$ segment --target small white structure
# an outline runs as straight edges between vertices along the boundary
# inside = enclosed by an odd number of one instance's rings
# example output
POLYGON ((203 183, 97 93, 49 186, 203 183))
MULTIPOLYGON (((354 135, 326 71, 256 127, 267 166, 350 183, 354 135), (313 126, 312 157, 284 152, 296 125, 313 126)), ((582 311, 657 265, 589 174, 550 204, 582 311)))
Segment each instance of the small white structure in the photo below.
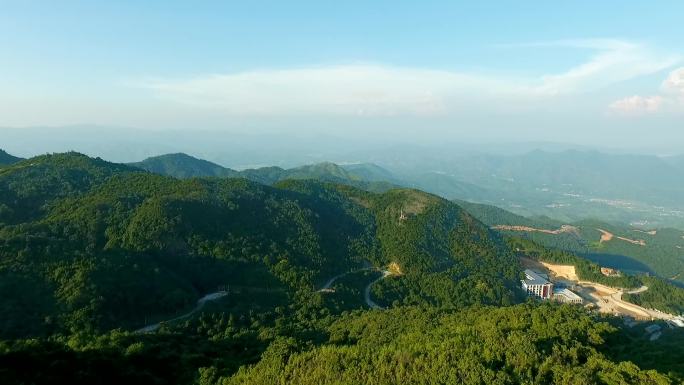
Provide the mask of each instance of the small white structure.
POLYGON ((672 319, 668 320, 669 323, 677 327, 684 327, 684 317, 680 316, 679 316, 672 319))
POLYGON ((576 304, 583 304, 583 299, 579 296, 573 292, 566 288, 555 288, 553 291, 553 299, 559 302, 565 303, 576 304))

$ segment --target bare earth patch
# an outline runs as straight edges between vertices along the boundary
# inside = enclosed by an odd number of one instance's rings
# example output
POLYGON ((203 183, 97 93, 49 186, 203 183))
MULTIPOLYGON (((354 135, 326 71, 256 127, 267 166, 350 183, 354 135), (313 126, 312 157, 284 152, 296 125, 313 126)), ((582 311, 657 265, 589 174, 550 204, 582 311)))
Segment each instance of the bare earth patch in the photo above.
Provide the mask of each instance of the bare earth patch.
POLYGON ((657 230, 654 230, 646 231, 638 229, 634 229, 633 231, 654 236, 657 234, 657 230))
POLYGON ((645 246, 646 242, 643 240, 636 240, 624 237, 619 236, 615 236, 615 235, 605 230, 598 228, 595 229, 601 232, 601 237, 599 243, 602 243, 607 242, 613 239, 614 238, 634 244, 641 246, 645 246))
POLYGON ((600 243, 607 242, 613 239, 614 235, 611 233, 604 230, 600 229, 597 228, 598 231, 602 233, 601 234, 600 243))
POLYGON ((578 281, 579 279, 576 273, 574 266, 570 265, 560 265, 539 261, 534 260, 529 258, 521 257, 520 260, 522 265, 526 268, 547 273, 554 277, 564 278, 570 280, 574 281, 578 281))
POLYGON ((580 281, 576 274, 575 267, 570 265, 561 265, 553 264, 522 257, 520 260, 523 267, 548 274, 552 282, 565 284, 572 290, 582 297, 589 306, 595 306, 601 313, 628 315, 638 319, 661 319, 665 320, 672 319, 673 315, 665 313, 652 309, 647 309, 637 305, 624 301, 622 298, 623 293, 639 293, 649 289, 645 286, 635 290, 626 291, 597 283, 586 281, 580 281))
POLYGON ((541 229, 526 226, 512 225, 496 225, 491 227, 492 229, 499 230, 513 231, 534 232, 539 232, 548 234, 557 235, 563 233, 570 233, 579 234, 579 231, 577 227, 569 225, 563 225, 558 229, 555 230, 541 229))

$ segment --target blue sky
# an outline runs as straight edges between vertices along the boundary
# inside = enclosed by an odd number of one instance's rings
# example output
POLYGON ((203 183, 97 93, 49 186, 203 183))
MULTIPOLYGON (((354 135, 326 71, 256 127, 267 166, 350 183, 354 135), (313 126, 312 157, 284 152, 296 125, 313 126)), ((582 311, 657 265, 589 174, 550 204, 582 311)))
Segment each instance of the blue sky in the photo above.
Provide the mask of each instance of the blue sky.
POLYGON ((617 144, 631 145, 662 140, 684 142, 684 3, 680 1, 627 2, 623 1, 499 1, 495 2, 297 1, 29 1, 3 2, 0 14, 0 127, 90 124, 158 129, 212 129, 246 131, 276 131, 390 132, 410 137, 420 128, 421 135, 477 138, 499 137, 584 142, 622 137, 617 144))

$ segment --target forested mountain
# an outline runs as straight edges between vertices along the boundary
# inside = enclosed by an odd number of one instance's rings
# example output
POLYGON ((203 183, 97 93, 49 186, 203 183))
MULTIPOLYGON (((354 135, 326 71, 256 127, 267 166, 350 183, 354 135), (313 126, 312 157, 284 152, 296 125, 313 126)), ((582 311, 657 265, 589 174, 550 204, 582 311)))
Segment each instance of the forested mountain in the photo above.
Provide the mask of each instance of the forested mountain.
POLYGON ((352 164, 347 164, 340 166, 352 174, 366 181, 378 181, 395 183, 399 184, 403 183, 394 175, 389 171, 375 164, 369 163, 356 163, 352 164))
POLYGON ((22 160, 22 158, 16 157, 0 149, 0 166, 12 164, 22 160))
MULTIPOLYGON (((609 154, 592 151, 569 150, 560 152, 533 151, 514 155, 493 155, 448 151, 418 147, 396 149, 392 152, 355 153, 346 156, 378 163, 361 163, 339 166, 326 162, 290 169, 271 167, 244 170, 239 175, 261 183, 272 184, 279 180, 295 178, 311 178, 356 185, 381 191, 393 185, 415 188, 447 198, 495 205, 524 216, 546 216, 566 223, 596 218, 613 223, 632 223, 639 226, 684 228, 684 207, 680 207, 679 197, 684 194, 684 171, 677 157, 662 158, 654 156, 609 154)), ((152 170, 167 175, 175 174, 161 170, 152 170)), ((344 164, 347 157, 336 155, 344 164)))
MULTIPOLYGON (((309 179, 310 174, 352 179, 350 172, 329 163, 291 173, 306 179, 285 179, 266 185, 243 178, 174 178, 73 153, 39 156, 0 169, 0 357, 0 374, 6 383, 202 383, 357 383, 363 379, 384 383, 395 381, 411 383, 528 383, 532 382, 665 383, 681 379, 684 369, 657 359, 668 348, 670 361, 683 358, 680 351, 654 343, 650 355, 629 357, 640 366, 625 362, 621 353, 643 340, 618 337, 625 332, 582 310, 558 305, 527 304, 508 307, 525 300, 518 288, 521 269, 515 252, 505 240, 454 202, 413 189, 392 189, 379 193, 352 186, 309 179), (134 330, 161 320, 171 320, 145 333, 134 330), (196 302, 208 293, 220 294, 214 301, 196 302), (370 306, 389 310, 366 310, 370 306)), ((674 331, 669 342, 681 338, 674 331)))
POLYGON ((263 184, 271 185, 279 181, 290 179, 315 179, 321 181, 349 184, 368 190, 383 191, 394 187, 392 178, 385 179, 390 173, 377 166, 367 164, 342 167, 330 162, 325 162, 288 169, 273 166, 253 169, 246 169, 239 172, 204 160, 198 159, 182 153, 176 153, 149 158, 129 165, 155 173, 180 178, 203 177, 242 177, 263 184))
POLYGON ((157 156, 148 158, 140 162, 129 164, 132 166, 155 173, 180 178, 203 177, 233 177, 238 175, 238 172, 208 161, 196 158, 183 153, 176 153, 157 156))
POLYGON ((417 294, 410 300, 455 304, 452 294, 465 291, 461 297, 477 302, 510 303, 515 299, 512 291, 519 271, 491 232, 451 202, 414 190, 395 190, 381 194, 313 181, 286 181, 270 187, 241 179, 172 179, 72 153, 37 157, 4 169, 0 175, 2 252, 3 306, 16 317, 3 325, 2 336, 42 335, 48 326, 56 330, 105 329, 144 323, 145 316, 152 317, 179 310, 192 304, 197 297, 217 286, 254 284, 285 288, 286 293, 307 292, 333 275, 361 266, 366 260, 379 267, 396 261, 405 273, 402 284, 378 294, 381 302, 404 297, 403 292, 426 282, 440 282, 454 286, 417 294), (464 282, 477 279, 490 282, 490 292, 474 294, 464 282), (18 306, 34 308, 32 312, 22 311, 18 306))

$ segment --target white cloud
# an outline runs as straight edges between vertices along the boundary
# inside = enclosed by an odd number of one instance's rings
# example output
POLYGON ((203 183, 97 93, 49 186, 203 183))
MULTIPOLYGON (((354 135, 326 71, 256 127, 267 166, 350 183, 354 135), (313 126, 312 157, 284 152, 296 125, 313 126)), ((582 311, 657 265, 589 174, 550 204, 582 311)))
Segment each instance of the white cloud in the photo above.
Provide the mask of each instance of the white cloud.
POLYGON ((251 71, 232 74, 203 76, 182 80, 159 80, 146 82, 145 86, 151 88, 161 97, 197 106, 221 109, 229 113, 242 114, 263 114, 320 113, 370 115, 388 115, 409 114, 422 115, 442 113, 447 109, 447 101, 460 95, 474 95, 489 92, 506 92, 512 82, 500 82, 495 79, 453 72, 424 69, 400 68, 377 65, 347 65, 313 68, 251 71))
POLYGON ((684 97, 684 67, 672 71, 662 84, 662 89, 666 92, 674 94, 679 96, 684 97))
POLYGON ((521 104, 546 100, 551 96, 593 91, 614 83, 657 72, 674 65, 679 59, 675 56, 655 54, 642 45, 618 40, 600 39, 568 40, 545 43, 536 43, 526 46, 567 46, 600 51, 586 62, 561 73, 524 77, 511 77, 464 72, 367 64, 342 65, 322 67, 247 71, 238 73, 203 75, 182 79, 149 79, 136 84, 154 92, 158 97, 191 106, 215 110, 234 115, 326 114, 361 115, 432 115, 452 112, 477 103, 485 109, 491 109, 492 105, 514 107, 521 104))
POLYGON ((617 100, 609 105, 609 111, 622 115, 642 115, 666 111, 680 111, 684 110, 684 67, 671 71, 660 87, 662 91, 661 95, 644 96, 636 95, 617 100))
POLYGON ((638 95, 631 96, 621 99, 614 102, 609 106, 610 110, 618 114, 631 115, 640 115, 653 113, 659 111, 662 107, 664 102, 664 98, 660 96, 643 97, 638 95))

